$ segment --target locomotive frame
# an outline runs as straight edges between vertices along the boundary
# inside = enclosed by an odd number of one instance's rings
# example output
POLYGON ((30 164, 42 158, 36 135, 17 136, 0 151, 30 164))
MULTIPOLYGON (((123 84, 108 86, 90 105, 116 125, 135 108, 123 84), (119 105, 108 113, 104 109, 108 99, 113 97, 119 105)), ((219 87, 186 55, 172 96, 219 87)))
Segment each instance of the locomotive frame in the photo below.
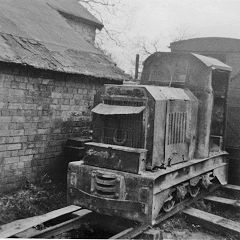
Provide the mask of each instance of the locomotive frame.
POLYGON ((104 214, 120 216, 129 219, 153 224, 162 212, 169 212, 186 198, 196 197, 202 187, 206 189, 214 182, 222 184, 227 184, 227 172, 228 166, 224 149, 225 130, 227 110, 227 98, 228 82, 231 68, 215 59, 195 54, 157 53, 145 60, 141 83, 146 85, 106 85, 104 91, 96 97, 95 106, 93 110, 93 141, 85 144, 86 151, 83 160, 69 163, 68 180, 68 199, 69 203, 82 206, 104 214), (221 114, 214 114, 219 110, 221 114))

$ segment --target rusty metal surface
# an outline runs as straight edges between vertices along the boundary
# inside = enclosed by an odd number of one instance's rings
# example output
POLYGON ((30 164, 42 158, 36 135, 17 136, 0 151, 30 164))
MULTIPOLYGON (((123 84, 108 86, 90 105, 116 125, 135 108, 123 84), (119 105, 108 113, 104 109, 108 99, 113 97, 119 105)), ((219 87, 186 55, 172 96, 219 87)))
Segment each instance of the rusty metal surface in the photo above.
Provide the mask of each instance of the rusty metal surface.
POLYGON ((177 161, 173 160, 171 164, 192 159, 193 157, 195 146, 196 121, 195 116, 197 112, 197 99, 190 91, 185 89, 156 86, 138 85, 140 86, 120 85, 113 86, 111 85, 106 85, 100 102, 105 102, 96 106, 92 111, 96 114, 93 125, 94 134, 93 138, 94 142, 103 142, 109 144, 120 145, 137 148, 145 148, 148 150, 147 165, 147 169, 152 169, 155 167, 161 167, 164 161, 167 163, 168 158, 173 158, 169 154, 165 154, 165 137, 169 138, 166 128, 168 129, 168 124, 165 119, 168 118, 169 112, 166 112, 166 102, 175 103, 176 106, 184 105, 185 109, 176 107, 176 112, 173 113, 175 120, 172 125, 177 126, 172 128, 172 138, 177 140, 180 135, 185 139, 185 137, 189 139, 190 143, 183 142, 183 146, 177 145, 177 152, 179 157, 177 161), (188 143, 190 152, 185 154, 185 150, 182 150, 188 143), (183 114, 187 115, 185 121, 181 118, 183 114), (119 135, 121 141, 113 141, 119 135), (182 131, 183 125, 186 126, 186 131, 182 131), (129 115, 129 119, 125 116, 118 116, 116 115, 129 115), (142 116, 138 114, 144 109, 142 116), (110 115, 108 116, 101 116, 103 115, 110 115))
POLYGON ((99 146, 97 144, 93 146, 90 142, 90 144, 86 145, 86 155, 84 159, 84 163, 88 165, 94 166, 121 171, 135 173, 137 174, 144 170, 146 166, 146 155, 147 151, 145 150, 139 151, 139 149, 135 149, 135 152, 132 148, 128 148, 119 146, 117 150, 114 145, 109 145, 107 144, 99 146))
POLYGON ((114 145, 101 143, 91 142, 87 143, 85 143, 86 146, 99 147, 106 148, 110 148, 115 149, 121 151, 139 153, 144 153, 148 151, 145 149, 135 148, 123 146, 114 145))
POLYGON ((75 204, 93 209, 105 214, 115 215, 130 219, 136 220, 142 222, 154 222, 154 220, 158 215, 163 203, 162 201, 168 196, 164 194, 173 186, 176 186, 180 184, 185 183, 191 179, 212 171, 217 168, 221 169, 225 169, 227 165, 224 159, 224 153, 204 159, 198 160, 194 160, 174 166, 166 170, 154 172, 142 172, 141 175, 134 174, 121 171, 111 170, 85 165, 80 165, 77 163, 70 163, 68 177, 69 201, 71 198, 71 204, 75 204), (92 173, 98 171, 103 171, 110 175, 123 176, 125 183, 125 187, 126 197, 123 201, 141 202, 146 204, 145 209, 146 215, 143 214, 143 210, 139 208, 138 210, 134 207, 127 212, 123 211, 124 207, 124 202, 117 206, 115 206, 114 200, 109 198, 102 198, 96 195, 91 192, 92 173), (79 190, 87 193, 88 197, 86 196, 80 198, 79 194, 79 190), (76 193, 71 194, 71 188, 78 189, 76 193), (136 209, 139 214, 132 214, 136 209), (75 177, 75 181, 70 180, 75 177))
POLYGON ((73 200, 74 204, 78 205, 83 203, 81 199, 84 199, 84 205, 89 205, 90 208, 97 210, 101 209, 105 209, 106 214, 109 214, 108 211, 126 211, 126 212, 130 211, 140 215, 142 214, 145 215, 145 204, 138 201, 121 200, 117 200, 107 199, 95 196, 76 188, 71 188, 70 191, 70 195, 71 194, 77 198, 73 200))
POLYGON ((202 55, 190 53, 176 53, 160 52, 156 52, 147 58, 144 63, 144 67, 143 72, 141 78, 141 84, 151 83, 150 82, 155 84, 159 82, 164 83, 168 86, 174 86, 174 83, 183 84, 194 81, 196 86, 198 84, 198 80, 194 79, 194 76, 201 75, 196 71, 203 69, 207 70, 212 70, 217 69, 226 71, 231 72, 231 67, 214 58, 202 56, 202 55), (190 77, 193 76, 193 79, 190 77))
POLYGON ((204 163, 204 166, 203 164, 193 165, 188 168, 182 169, 177 172, 174 172, 170 174, 160 177, 156 180, 155 185, 154 193, 157 193, 176 185, 189 180, 194 177, 196 177, 207 172, 212 171, 216 168, 225 168, 226 165, 227 167, 227 163, 215 163, 213 159, 212 161, 211 158, 209 161, 204 163))
MULTIPOLYGON (((172 166, 166 169, 160 169, 160 170, 155 172, 147 171, 143 172, 142 175, 151 179, 156 179, 162 176, 167 175, 170 173, 172 173, 178 171, 182 169, 186 169, 185 170, 195 165, 199 165, 201 169, 204 169, 205 165, 206 162, 208 166, 213 167, 211 162, 215 162, 215 163, 221 159, 220 162, 224 162, 226 161, 226 157, 228 154, 227 152, 223 151, 221 152, 216 152, 212 153, 209 157, 202 159, 194 159, 178 164, 172 166)), ((191 178, 193 177, 195 176, 191 176, 191 178)))
POLYGON ((142 85, 142 87, 146 88, 147 90, 152 96, 156 101, 159 100, 170 100, 172 99, 177 100, 175 99, 182 100, 189 100, 191 99, 185 89, 169 87, 153 86, 142 85))
POLYGON ((185 101, 175 100, 173 101, 168 101, 167 106, 166 132, 165 147, 165 162, 163 163, 166 167, 167 164, 169 167, 174 164, 182 162, 189 160, 189 144, 186 139, 192 137, 192 131, 190 130, 195 130, 197 126, 190 126, 189 123, 191 118, 192 118, 190 110, 193 107, 185 101))
MULTIPOLYGON (((195 157, 200 158, 206 158, 209 154, 209 140, 213 124, 211 125, 213 108, 216 107, 217 100, 223 96, 222 93, 226 92, 230 72, 231 68, 229 68, 219 61, 214 59, 198 55, 179 53, 165 53, 159 52, 150 56, 144 63, 141 81, 142 84, 149 84, 165 86, 174 86, 183 88, 187 88, 196 96, 199 101, 199 107, 197 123, 198 125, 196 137, 196 146, 195 157), (218 69, 222 71, 217 71, 218 69)), ((221 121, 221 125, 222 127, 226 121, 221 121)), ((225 94, 222 102, 226 102, 225 94)), ((224 137, 224 131, 220 135, 224 137)))
MULTIPOLYGON (((37 0, 33 1, 29 0, 21 0, 17 1, 11 0, 0 0, 0 61, 9 62, 30 66, 41 69, 92 76, 118 80, 123 80, 128 78, 114 63, 92 44, 85 40, 82 35, 73 29, 67 22, 66 18, 59 14, 59 10, 49 4, 47 0, 43 1, 37 0)), ((61 9, 65 4, 68 9, 69 7, 68 1, 61 0, 61 9)), ((48 1, 55 4, 57 1, 48 1)), ((77 10, 77 9, 74 10, 74 14, 77 10)))
MULTIPOLYGON (((129 173, 122 171, 111 170, 87 165, 79 165, 77 162, 69 163, 68 182, 68 200, 75 204, 89 208, 104 214, 110 215, 121 216, 129 219, 141 221, 148 221, 152 211, 153 180, 146 177, 142 177, 141 175, 129 173), (119 197, 114 199, 108 195, 106 191, 94 192, 93 183, 94 180, 104 180, 104 187, 107 191, 107 184, 111 184, 114 187, 117 187, 118 182, 113 183, 114 178, 119 179, 121 185, 121 178, 125 182, 122 194, 119 192, 119 197), (78 192, 75 196, 75 193, 71 194, 71 187, 80 190, 85 194, 80 197, 78 192), (99 173, 104 173, 104 179, 101 177, 97 178, 91 174, 99 173), (147 210, 148 214, 145 214, 147 210), (128 207, 132 206, 132 208, 128 207)), ((115 193, 118 193, 117 188, 116 189, 115 193)))
POLYGON ((119 115, 134 114, 138 114, 142 112, 145 108, 144 106, 139 107, 127 106, 120 106, 114 105, 102 104, 102 103, 96 106, 96 107, 92 109, 92 112, 103 115, 119 115))

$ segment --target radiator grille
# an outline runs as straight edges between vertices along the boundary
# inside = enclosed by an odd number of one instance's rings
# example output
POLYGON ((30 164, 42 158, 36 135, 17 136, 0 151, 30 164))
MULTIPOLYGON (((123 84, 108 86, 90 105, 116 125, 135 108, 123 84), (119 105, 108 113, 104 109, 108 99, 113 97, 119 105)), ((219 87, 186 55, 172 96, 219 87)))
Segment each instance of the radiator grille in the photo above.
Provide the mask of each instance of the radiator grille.
POLYGON ((143 106, 144 104, 143 102, 135 101, 118 100, 116 100, 114 99, 113 101, 112 99, 110 100, 108 99, 107 101, 105 98, 104 103, 105 104, 111 105, 126 106, 143 106))
POLYGON ((168 120, 168 145, 173 144, 185 143, 186 141, 186 136, 187 118, 187 113, 185 112, 175 112, 173 113, 169 113, 168 120))
POLYGON ((103 120, 104 125, 101 127, 94 126, 93 131, 93 137, 96 142, 100 142, 108 144, 118 145, 135 148, 143 148, 144 143, 143 122, 143 114, 124 115, 105 116, 103 120))

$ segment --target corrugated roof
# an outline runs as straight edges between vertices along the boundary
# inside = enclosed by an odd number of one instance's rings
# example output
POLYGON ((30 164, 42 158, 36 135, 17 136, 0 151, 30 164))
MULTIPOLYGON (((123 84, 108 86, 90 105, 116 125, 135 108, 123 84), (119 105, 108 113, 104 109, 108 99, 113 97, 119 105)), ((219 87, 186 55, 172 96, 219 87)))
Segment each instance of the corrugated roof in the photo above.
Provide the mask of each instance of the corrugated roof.
POLYGON ((190 53, 197 58, 208 67, 224 70, 231 71, 232 69, 231 67, 214 58, 201 55, 193 53, 190 53))
POLYGON ((138 114, 142 112, 145 108, 144 106, 138 107, 128 106, 124 106, 110 105, 99 103, 96 107, 92 109, 92 112, 103 115, 119 115, 134 114, 138 114))
MULTIPOLYGON (((65 18, 55 8, 62 8, 66 7, 66 13, 71 14, 70 8, 76 16, 78 8, 72 9, 76 2, 75 0, 0 0, 0 61, 17 63, 32 66, 36 68, 77 74, 81 74, 116 80, 123 80, 128 78, 115 64, 98 49, 86 40, 68 24, 65 18)), ((79 15, 82 14, 83 9, 80 7, 79 15)))

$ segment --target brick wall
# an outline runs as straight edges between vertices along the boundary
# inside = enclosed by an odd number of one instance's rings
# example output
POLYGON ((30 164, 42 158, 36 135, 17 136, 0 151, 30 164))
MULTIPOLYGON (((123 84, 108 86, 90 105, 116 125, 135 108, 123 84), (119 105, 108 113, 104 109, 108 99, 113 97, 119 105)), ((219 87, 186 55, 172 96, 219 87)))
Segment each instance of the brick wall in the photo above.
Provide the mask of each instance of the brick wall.
POLYGON ((104 82, 102 79, 94 79, 83 76, 77 76, 32 70, 30 71, 27 67, 21 68, 14 66, 4 64, 0 66, 0 192, 12 189, 18 187, 27 179, 34 182, 51 169, 56 173, 63 160, 63 147, 68 137, 80 136, 83 130, 88 126, 90 119, 90 109, 93 103, 93 97, 97 89, 101 87, 104 82))

